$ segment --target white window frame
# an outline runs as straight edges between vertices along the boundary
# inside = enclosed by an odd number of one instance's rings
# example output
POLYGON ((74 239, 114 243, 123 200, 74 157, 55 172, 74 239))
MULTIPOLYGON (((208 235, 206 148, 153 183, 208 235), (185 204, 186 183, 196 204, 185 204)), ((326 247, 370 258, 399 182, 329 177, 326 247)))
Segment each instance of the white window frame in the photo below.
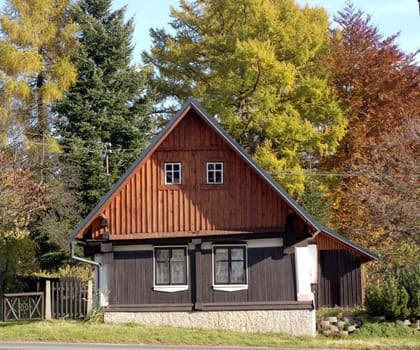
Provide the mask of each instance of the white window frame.
POLYGON ((161 292, 175 292, 188 290, 189 286, 188 283, 189 269, 188 246, 180 245, 175 246, 154 246, 153 249, 153 290, 161 292), (156 283, 156 249, 185 249, 186 270, 185 268, 186 277, 185 275, 186 284, 174 284, 162 285, 156 283))
POLYGON ((212 246, 212 286, 213 290, 232 292, 237 291, 243 290, 247 290, 249 281, 248 274, 248 249, 247 244, 240 243, 238 244, 216 244, 212 246), (230 248, 239 247, 244 248, 245 254, 244 259, 245 257, 245 273, 246 283, 240 284, 215 284, 215 250, 218 248, 223 248, 225 247, 230 248))
POLYGON ((207 162, 206 165, 206 183, 209 185, 220 185, 224 183, 224 163, 222 162, 207 162), (211 171, 214 175, 213 178, 215 179, 217 178, 216 174, 219 173, 220 173, 221 177, 221 181, 219 182, 213 181, 215 182, 210 182, 209 178, 209 174, 211 171), (221 165, 221 169, 214 169, 210 170, 208 166, 212 165, 216 167, 217 165, 221 165))
POLYGON ((182 184, 182 163, 180 162, 165 162, 164 165, 164 181, 165 185, 178 185, 182 184), (179 180, 178 182, 174 182, 174 178, 176 178, 173 176, 176 172, 178 172, 173 169, 174 164, 175 165, 179 166, 179 180), (172 182, 167 182, 168 178, 167 176, 170 172, 172 175, 172 182), (170 166, 172 168, 168 169, 167 166, 169 167, 170 166))

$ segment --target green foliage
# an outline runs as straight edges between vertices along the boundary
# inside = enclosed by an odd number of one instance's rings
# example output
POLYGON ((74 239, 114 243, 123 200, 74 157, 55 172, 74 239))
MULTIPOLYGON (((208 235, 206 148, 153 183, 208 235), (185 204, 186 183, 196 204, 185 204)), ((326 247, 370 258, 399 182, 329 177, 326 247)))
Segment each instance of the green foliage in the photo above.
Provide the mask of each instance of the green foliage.
POLYGON ((415 266, 411 267, 407 267, 400 269, 397 273, 397 278, 401 287, 405 289, 408 295, 408 300, 407 305, 408 311, 410 316, 415 317, 420 317, 420 263, 415 266))
POLYGON ((18 287, 17 277, 25 274, 29 274, 39 269, 36 257, 36 245, 30 238, 28 232, 20 232, 0 238, 0 288, 2 288, 6 291, 15 292, 18 287))
POLYGON ((141 69, 131 64, 133 21, 124 22, 124 9, 111 11, 111 0, 86 0, 78 3, 73 12, 73 18, 79 25, 80 31, 78 48, 72 59, 73 64, 77 67, 79 74, 76 84, 54 108, 59 117, 56 123, 57 131, 62 138, 62 144, 64 148, 63 160, 73 168, 76 175, 80 180, 79 190, 84 204, 83 212, 89 211, 100 199, 106 191, 106 181, 104 161, 104 143, 112 143, 112 151, 109 155, 110 184, 121 176, 149 141, 149 133, 153 123, 149 113, 151 106, 150 94, 147 87, 146 80, 148 73, 147 69, 141 69))
POLYGON ((356 330, 356 334, 364 338, 371 337, 390 338, 394 338, 405 337, 408 335, 413 334, 416 330, 411 329, 404 324, 405 323, 399 320, 395 322, 382 322, 374 321, 364 322, 362 326, 356 330))
POLYGON ((172 9, 174 36, 162 30, 151 30, 153 46, 150 52, 144 52, 143 57, 145 63, 153 65, 156 71, 152 84, 160 94, 163 102, 182 102, 192 95, 199 100, 209 113, 218 115, 225 129, 266 169, 292 194, 301 194, 304 190, 305 182, 304 169, 308 167, 308 160, 327 156, 335 151, 346 130, 346 121, 333 90, 328 85, 328 73, 324 65, 316 58, 329 50, 328 27, 328 15, 323 8, 300 7, 293 1, 246 0, 239 3, 235 0, 221 0, 211 1, 198 0, 190 2, 181 1, 180 10, 172 9))
POLYGON ((389 276, 385 281, 382 292, 382 299, 384 311, 385 316, 390 319, 403 318, 407 317, 407 309, 408 295, 406 290, 402 287, 400 287, 399 282, 397 278, 393 276, 389 276))
POLYGON ((71 265, 67 264, 67 265, 60 267, 56 272, 52 272, 44 270, 33 273, 32 275, 36 277, 47 278, 56 278, 69 277, 76 278, 82 281, 82 282, 86 282, 90 280, 93 280, 94 276, 94 272, 93 268, 89 265, 84 264, 82 265, 71 265))
POLYGON ((415 318, 420 316, 419 308, 420 302, 420 264, 412 268, 405 268, 394 271, 386 276, 382 285, 368 285, 366 292, 366 296, 365 305, 368 312, 372 315, 381 315, 385 316, 389 319, 404 319, 408 317, 415 318))
POLYGON ((300 205, 319 223, 327 227, 331 226, 330 225, 331 211, 331 202, 327 196, 327 189, 320 183, 313 181, 311 178, 306 184, 304 192, 299 196, 297 200, 300 205))
POLYGON ((366 289, 366 293, 365 306, 368 312, 372 315, 382 315, 383 313, 382 295, 382 291, 380 287, 379 286, 370 284, 371 285, 368 285, 366 289))
POLYGON ((104 308, 98 305, 94 306, 88 316, 88 321, 94 323, 103 323, 104 321, 104 308))

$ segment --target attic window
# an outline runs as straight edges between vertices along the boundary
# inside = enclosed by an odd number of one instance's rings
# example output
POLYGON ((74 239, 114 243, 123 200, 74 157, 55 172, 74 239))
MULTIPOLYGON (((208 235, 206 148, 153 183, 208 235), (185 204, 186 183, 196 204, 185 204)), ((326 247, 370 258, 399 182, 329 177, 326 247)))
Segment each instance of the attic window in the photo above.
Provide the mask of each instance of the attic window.
POLYGON ((180 161, 175 163, 166 163, 164 164, 165 176, 165 184, 181 184, 182 174, 181 169, 182 169, 180 161))
POLYGON ((206 165, 206 178, 207 184, 223 184, 223 163, 221 162, 208 162, 206 165))

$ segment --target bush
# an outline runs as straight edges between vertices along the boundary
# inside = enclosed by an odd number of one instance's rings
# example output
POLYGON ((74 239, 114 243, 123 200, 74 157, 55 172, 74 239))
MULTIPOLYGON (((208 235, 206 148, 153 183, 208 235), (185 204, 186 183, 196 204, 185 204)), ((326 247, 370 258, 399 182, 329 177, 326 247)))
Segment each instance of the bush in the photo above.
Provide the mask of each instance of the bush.
POLYGON ((382 295, 382 291, 380 287, 375 285, 368 285, 366 289, 365 307, 366 307, 367 312, 371 315, 382 315, 384 314, 383 305, 382 295))
POLYGON ((420 264, 414 268, 406 268, 393 272, 386 277, 382 286, 369 285, 366 290, 365 307, 370 315, 385 316, 389 319, 404 319, 408 317, 416 318, 420 316, 420 264))
POLYGON ((411 317, 416 318, 420 317, 420 264, 419 264, 413 268, 408 268, 402 269, 398 272, 397 277, 400 285, 407 291, 408 295, 408 301, 407 305, 410 318, 411 317))
POLYGON ((406 326, 402 321, 396 321, 395 323, 381 322, 367 322, 363 323, 362 327, 356 330, 356 334, 360 335, 362 337, 372 337, 391 338, 404 337, 411 334, 416 331, 406 326))

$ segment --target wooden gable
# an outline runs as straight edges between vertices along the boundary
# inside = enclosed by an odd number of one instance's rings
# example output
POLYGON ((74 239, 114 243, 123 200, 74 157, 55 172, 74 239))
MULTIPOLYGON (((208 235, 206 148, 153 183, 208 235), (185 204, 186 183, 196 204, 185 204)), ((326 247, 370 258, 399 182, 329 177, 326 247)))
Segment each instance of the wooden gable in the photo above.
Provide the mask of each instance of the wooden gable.
POLYGON ((109 232, 111 240, 191 236, 200 236, 236 233, 271 232, 279 233, 284 231, 286 216, 293 212, 287 202, 251 167, 241 157, 192 107, 185 114, 169 134, 163 139, 153 152, 136 167, 98 213, 98 217, 107 219, 108 225, 101 228, 101 220, 94 221, 90 228, 90 238, 101 238, 105 232, 109 232), (164 166, 165 162, 182 162, 182 183, 178 185, 164 185, 164 166), (224 183, 219 185, 210 185, 206 183, 206 162, 224 162, 224 183))

